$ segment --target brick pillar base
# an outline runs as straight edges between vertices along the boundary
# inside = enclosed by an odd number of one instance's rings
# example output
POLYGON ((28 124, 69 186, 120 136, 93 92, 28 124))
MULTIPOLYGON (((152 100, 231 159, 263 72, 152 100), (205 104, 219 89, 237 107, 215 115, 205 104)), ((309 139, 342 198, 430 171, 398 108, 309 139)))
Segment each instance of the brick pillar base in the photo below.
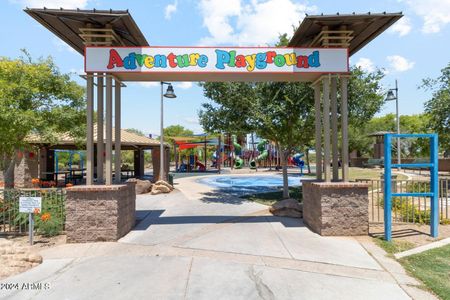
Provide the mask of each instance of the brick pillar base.
POLYGON ((130 231, 135 226, 135 201, 136 199, 134 182, 123 185, 97 186, 76 186, 67 189, 66 200, 66 224, 67 242, 74 243, 79 243, 103 241, 116 241, 130 231))
POLYGON ((303 215, 304 223, 313 231, 324 236, 342 236, 367 235, 369 231, 368 205, 368 185, 363 183, 353 183, 333 182, 329 183, 323 182, 303 182, 303 215))

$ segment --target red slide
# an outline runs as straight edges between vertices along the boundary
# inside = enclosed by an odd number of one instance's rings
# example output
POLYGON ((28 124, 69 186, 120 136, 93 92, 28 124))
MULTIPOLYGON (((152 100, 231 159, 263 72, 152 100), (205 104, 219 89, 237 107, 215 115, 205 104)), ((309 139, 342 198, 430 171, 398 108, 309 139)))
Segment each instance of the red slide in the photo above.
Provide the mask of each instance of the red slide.
POLYGON ((201 162, 197 160, 195 164, 197 168, 198 166, 199 170, 200 171, 206 171, 206 169, 205 165, 201 163, 201 162))

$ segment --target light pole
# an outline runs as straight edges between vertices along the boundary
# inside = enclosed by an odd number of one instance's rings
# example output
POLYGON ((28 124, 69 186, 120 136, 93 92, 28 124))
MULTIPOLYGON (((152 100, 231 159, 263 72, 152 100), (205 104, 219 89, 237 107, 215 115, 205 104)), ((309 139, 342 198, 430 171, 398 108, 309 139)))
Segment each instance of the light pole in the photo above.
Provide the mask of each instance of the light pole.
POLYGON ((161 108, 160 115, 161 119, 160 120, 160 169, 159 180, 165 180, 164 171, 165 166, 164 155, 164 136, 163 129, 164 131, 163 118, 163 103, 164 97, 169 98, 176 98, 173 87, 170 83, 161 81, 161 108), (165 95, 163 92, 163 86, 164 84, 168 85, 165 95))
MULTIPOLYGON (((386 97, 386 101, 391 101, 395 100, 396 102, 396 118, 397 134, 400 134, 400 124, 399 113, 398 94, 398 89, 397 80, 395 80, 395 88, 393 89, 389 89, 386 97), (395 94, 394 96, 394 92, 395 90, 395 94)), ((397 163, 401 165, 401 152, 400 143, 400 139, 398 136, 397 141, 397 163)), ((401 170, 400 166, 399 168, 398 166, 398 170, 401 170)))

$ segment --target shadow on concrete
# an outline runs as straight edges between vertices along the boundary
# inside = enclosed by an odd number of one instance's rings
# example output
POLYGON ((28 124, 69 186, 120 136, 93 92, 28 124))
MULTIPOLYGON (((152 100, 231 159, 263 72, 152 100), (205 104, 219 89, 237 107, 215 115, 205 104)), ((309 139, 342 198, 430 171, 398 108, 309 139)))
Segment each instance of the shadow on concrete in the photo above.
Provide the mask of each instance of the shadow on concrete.
POLYGON ((287 227, 305 227, 301 219, 285 217, 280 217, 268 215, 260 216, 241 216, 223 215, 177 216, 161 216, 164 212, 164 210, 144 210, 136 212, 141 218, 143 215, 147 216, 142 219, 137 218, 137 222, 135 228, 132 230, 147 230, 152 225, 170 225, 193 224, 223 224, 246 223, 280 223, 287 227))
MULTIPOLYGON (((430 236, 430 234, 429 232, 425 232, 410 228, 406 229, 404 229, 392 230, 392 238, 399 238, 413 236, 423 235, 430 236)), ((369 234, 372 237, 376 238, 380 238, 384 237, 384 231, 380 231, 382 232, 373 232, 369 234)))
POLYGON ((201 201, 205 203, 216 203, 227 204, 240 205, 248 201, 247 199, 241 198, 239 197, 248 194, 250 194, 255 193, 249 190, 244 192, 245 191, 232 191, 225 189, 218 189, 211 192, 203 193, 203 197, 199 199, 201 201))

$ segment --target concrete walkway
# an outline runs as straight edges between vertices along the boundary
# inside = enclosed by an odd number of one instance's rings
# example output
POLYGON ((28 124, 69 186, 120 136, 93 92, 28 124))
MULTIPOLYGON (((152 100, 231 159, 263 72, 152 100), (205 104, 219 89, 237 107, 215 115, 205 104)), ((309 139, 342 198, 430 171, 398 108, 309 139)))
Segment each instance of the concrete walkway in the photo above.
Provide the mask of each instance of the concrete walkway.
POLYGON ((44 263, 27 272, 3 281, 3 283, 30 282, 48 283, 48 289, 22 290, 0 290, 0 298, 11 299, 365 299, 434 299, 431 295, 417 289, 418 282, 407 275, 367 239, 321 237, 311 232, 298 219, 274 217, 268 214, 266 206, 221 194, 195 182, 191 177, 177 180, 177 191, 168 195, 148 196, 138 196, 137 205, 139 222, 135 229, 116 243, 66 244, 43 251, 44 263), (390 265, 395 272, 389 272, 385 267, 390 265))

